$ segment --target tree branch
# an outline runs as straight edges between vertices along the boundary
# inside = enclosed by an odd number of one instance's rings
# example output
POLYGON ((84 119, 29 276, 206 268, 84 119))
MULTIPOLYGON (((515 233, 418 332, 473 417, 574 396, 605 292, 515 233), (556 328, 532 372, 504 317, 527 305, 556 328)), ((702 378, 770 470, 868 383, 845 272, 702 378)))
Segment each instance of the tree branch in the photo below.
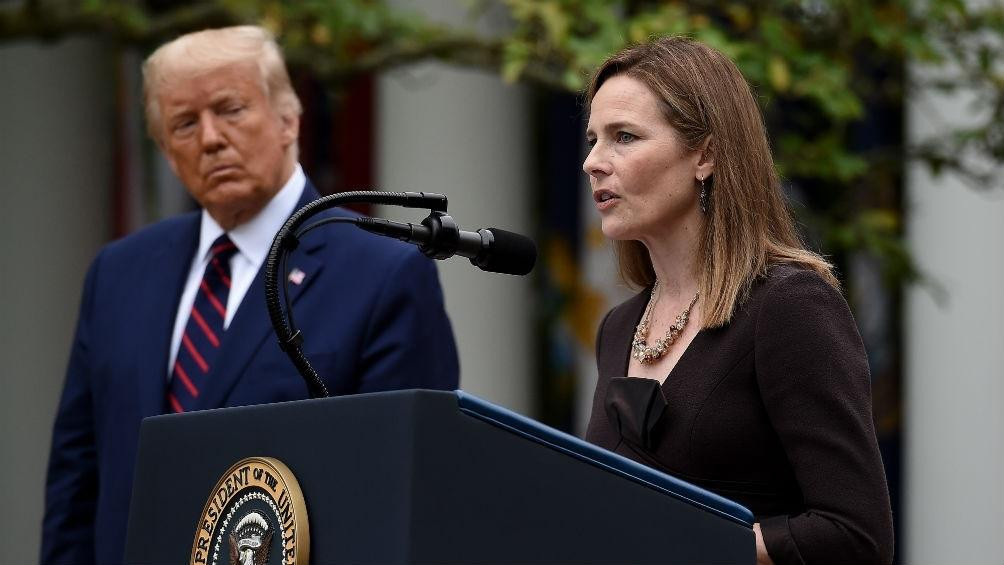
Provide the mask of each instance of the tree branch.
POLYGON ((54 41, 73 34, 99 34, 127 43, 149 46, 186 32, 207 27, 233 25, 241 22, 239 16, 218 2, 180 7, 153 17, 138 4, 130 3, 108 4, 101 8, 89 9, 78 4, 54 6, 47 3, 27 2, 19 9, 0 10, 0 43, 26 39, 38 39, 54 41))

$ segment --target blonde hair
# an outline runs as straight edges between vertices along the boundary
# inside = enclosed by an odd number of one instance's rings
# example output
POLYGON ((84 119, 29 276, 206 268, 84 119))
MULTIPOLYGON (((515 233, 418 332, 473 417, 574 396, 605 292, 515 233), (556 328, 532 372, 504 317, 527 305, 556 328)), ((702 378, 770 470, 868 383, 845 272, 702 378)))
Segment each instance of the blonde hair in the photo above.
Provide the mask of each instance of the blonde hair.
POLYGON ((262 27, 246 25, 199 31, 187 34, 161 46, 148 57, 142 66, 145 110, 148 132, 155 141, 161 142, 161 110, 158 99, 159 89, 176 73, 193 74, 208 72, 231 65, 245 63, 255 64, 259 72, 262 90, 277 113, 282 117, 299 116, 302 112, 302 106, 293 88, 279 48, 272 34, 262 27))
MULTIPOLYGON (((756 279, 765 275, 772 264, 795 262, 815 271, 836 288, 840 288, 831 264, 821 256, 806 249, 798 235, 775 168, 760 110, 744 77, 732 61, 717 50, 687 37, 669 37, 626 48, 607 59, 596 71, 586 92, 589 104, 602 84, 612 76, 625 75, 644 83, 659 98, 662 114, 690 150, 698 150, 710 136, 708 148, 714 160, 714 174, 708 178, 709 204, 698 246, 699 288, 703 303, 703 328, 714 328, 728 323, 737 307, 745 300, 756 279)), ((640 241, 616 241, 615 245, 620 273, 627 283, 642 287, 655 283, 655 273, 647 249, 640 241)))

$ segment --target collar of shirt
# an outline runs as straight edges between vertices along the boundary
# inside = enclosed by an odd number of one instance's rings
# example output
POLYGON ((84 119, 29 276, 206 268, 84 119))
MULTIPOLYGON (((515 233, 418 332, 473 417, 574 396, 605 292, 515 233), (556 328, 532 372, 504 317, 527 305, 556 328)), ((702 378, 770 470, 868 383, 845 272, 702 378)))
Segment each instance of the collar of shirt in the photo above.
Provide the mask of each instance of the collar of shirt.
MULTIPOLYGON (((228 232, 238 251, 231 260, 231 285, 227 301, 224 327, 228 328, 238 308, 266 257, 275 233, 285 222, 294 210, 305 188, 306 178, 301 167, 297 165, 292 176, 259 214, 249 221, 228 232)), ((225 231, 203 210, 201 220, 199 246, 193 260, 187 281, 183 290, 176 316, 168 367, 169 380, 174 363, 198 288, 209 259, 209 246, 225 231)))
MULTIPOLYGON (((292 175, 283 187, 255 217, 230 231, 229 235, 238 250, 238 254, 245 259, 256 273, 264 261, 276 233, 294 211, 302 195, 306 182, 306 178, 301 166, 297 164, 292 175)), ((199 245, 196 256, 202 261, 207 261, 210 246, 224 231, 219 225, 207 212, 202 210, 199 245)))

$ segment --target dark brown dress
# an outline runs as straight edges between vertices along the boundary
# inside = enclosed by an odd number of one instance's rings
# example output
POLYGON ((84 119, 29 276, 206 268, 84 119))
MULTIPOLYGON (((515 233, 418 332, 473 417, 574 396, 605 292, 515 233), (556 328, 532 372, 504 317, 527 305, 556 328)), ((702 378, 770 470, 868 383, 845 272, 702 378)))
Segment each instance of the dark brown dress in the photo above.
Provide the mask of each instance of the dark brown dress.
POLYGON ((870 377, 866 353, 844 297, 814 272, 786 265, 773 268, 765 280, 760 281, 726 327, 699 331, 661 387, 655 380, 626 377, 633 333, 647 303, 651 288, 612 309, 601 324, 597 340, 598 380, 586 440, 735 500, 749 508, 760 523, 768 553, 777 564, 816 563, 853 564, 890 563, 893 551, 893 532, 889 496, 872 420, 870 377))

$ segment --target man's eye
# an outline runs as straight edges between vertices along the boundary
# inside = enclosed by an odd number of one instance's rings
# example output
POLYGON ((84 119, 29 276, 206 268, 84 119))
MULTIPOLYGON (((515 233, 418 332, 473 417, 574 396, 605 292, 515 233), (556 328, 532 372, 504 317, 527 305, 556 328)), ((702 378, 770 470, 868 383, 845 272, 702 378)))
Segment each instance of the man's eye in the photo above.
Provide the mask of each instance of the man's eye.
POLYGON ((597 139, 595 138, 587 138, 586 141, 588 147, 591 148, 597 143, 597 139))
POLYGON ((229 106, 225 106, 221 112, 225 115, 235 115, 240 113, 245 107, 241 105, 231 105, 229 106))
POLYGON ((620 143, 628 143, 638 138, 636 136, 630 133, 626 132, 618 132, 617 137, 617 141, 620 143))
POLYGON ((180 135, 191 131, 195 124, 194 120, 187 119, 182 121, 176 122, 172 129, 173 133, 180 135))

